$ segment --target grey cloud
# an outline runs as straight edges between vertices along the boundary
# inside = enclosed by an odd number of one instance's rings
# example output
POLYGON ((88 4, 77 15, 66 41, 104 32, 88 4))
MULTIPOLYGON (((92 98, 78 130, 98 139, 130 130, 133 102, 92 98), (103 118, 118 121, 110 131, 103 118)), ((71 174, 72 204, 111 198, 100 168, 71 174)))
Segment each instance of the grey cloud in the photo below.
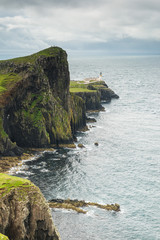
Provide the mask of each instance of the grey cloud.
POLYGON ((119 51, 119 46, 126 52, 127 47, 140 50, 143 46, 151 50, 151 48, 158 45, 160 41, 160 27, 159 29, 160 16, 159 12, 160 8, 160 4, 159 0, 90 0, 24 0, 0 0, 0 30, 1 42, 0 49, 14 48, 17 49, 37 49, 45 47, 49 45, 56 45, 63 46, 67 49, 102 49, 108 49, 109 45, 112 51, 119 51), (133 40, 134 41, 125 40, 127 39, 133 40))
POLYGON ((132 9, 132 11, 136 11, 134 10, 141 11, 147 11, 145 10, 153 11, 158 11, 160 8, 160 1, 158 0, 140 0, 142 1, 136 0, 86 0, 24 0, 26 1, 18 0, 0 0, 0 8, 6 8, 6 10, 15 8, 16 9, 20 9, 28 7, 35 7, 39 8, 44 7, 42 8, 55 7, 74 7, 72 8, 82 7, 87 9, 89 7, 96 8, 94 7, 108 6, 108 7, 112 6, 111 12, 117 9, 117 10, 122 8, 123 9, 132 9))
POLYGON ((140 0, 137 0, 133 1, 129 1, 129 5, 132 9, 136 9, 140 11, 147 11, 145 10, 152 11, 159 11, 160 9, 160 1, 158 0, 144 0, 138 1, 140 0))
POLYGON ((47 6, 54 7, 58 7, 56 6, 63 7, 80 7, 82 6, 87 8, 89 6, 95 6, 103 3, 108 1, 110 0, 80 0, 82 1, 78 0, 24 0, 26 1, 18 0, 0 0, 1 7, 6 8, 4 7, 11 8, 18 8, 33 7, 31 6, 36 7, 37 5, 38 9, 40 7, 49 7, 47 6))

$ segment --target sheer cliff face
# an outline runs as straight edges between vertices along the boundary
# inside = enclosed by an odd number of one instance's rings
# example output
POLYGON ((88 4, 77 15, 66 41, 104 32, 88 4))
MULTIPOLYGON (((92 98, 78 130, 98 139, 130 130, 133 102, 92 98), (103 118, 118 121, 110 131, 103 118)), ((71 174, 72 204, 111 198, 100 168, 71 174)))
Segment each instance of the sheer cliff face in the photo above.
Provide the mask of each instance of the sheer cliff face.
MULTIPOLYGON (((70 81, 67 58, 66 52, 59 48, 55 47, 51 47, 36 54, 26 57, 0 62, 0 76, 2 80, 0 91, 0 103, 1 107, 0 116, 0 127, 2 134, 0 134, 0 154, 15 153, 19 152, 19 149, 15 146, 24 147, 44 147, 53 144, 66 143, 72 141, 74 125, 74 120, 77 113, 71 109, 72 105, 70 102, 71 100, 69 92, 69 85, 70 81), (14 142, 17 143, 13 145, 14 142)), ((81 104, 80 109, 84 112, 84 105, 78 101, 77 104, 81 104)), ((84 114, 81 114, 80 118, 82 118, 84 114)))
POLYGON ((4 174, 0 174, 0 187, 1 185, 0 192, 0 232, 8 236, 10 240, 58 240, 60 239, 55 227, 52 221, 51 214, 47 203, 40 191, 38 187, 31 183, 30 181, 15 177, 9 176, 4 174))

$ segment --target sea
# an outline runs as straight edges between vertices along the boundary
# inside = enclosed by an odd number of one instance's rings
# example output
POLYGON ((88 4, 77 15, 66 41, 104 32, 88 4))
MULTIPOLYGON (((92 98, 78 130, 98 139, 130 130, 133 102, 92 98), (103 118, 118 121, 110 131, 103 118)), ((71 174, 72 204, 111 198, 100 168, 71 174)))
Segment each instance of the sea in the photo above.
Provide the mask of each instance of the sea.
POLYGON ((119 95, 120 99, 114 99, 109 103, 103 103, 105 111, 93 113, 88 113, 88 116, 96 119, 96 122, 88 124, 89 131, 83 132, 77 132, 77 144, 82 143, 86 148, 69 149, 67 148, 42 153, 30 161, 26 161, 17 171, 14 175, 27 178, 34 182, 41 190, 47 200, 58 198, 65 199, 75 199, 82 200, 104 204, 112 204, 116 203, 120 204, 121 212, 108 211, 94 207, 86 207, 87 214, 77 213, 72 210, 56 209, 51 209, 52 215, 62 240, 160 240, 160 56, 107 56, 105 57, 90 57, 69 58, 69 62, 70 76, 71 80, 80 80, 91 77, 98 77, 101 71, 106 84, 119 95), (98 147, 93 143, 98 142, 98 147))

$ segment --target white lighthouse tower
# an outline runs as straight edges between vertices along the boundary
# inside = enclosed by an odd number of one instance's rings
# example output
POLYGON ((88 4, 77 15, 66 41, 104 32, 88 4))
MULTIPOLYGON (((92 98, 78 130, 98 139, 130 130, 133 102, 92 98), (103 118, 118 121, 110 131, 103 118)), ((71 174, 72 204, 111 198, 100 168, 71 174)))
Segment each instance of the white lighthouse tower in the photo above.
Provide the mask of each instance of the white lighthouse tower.
POLYGON ((102 72, 100 72, 98 79, 98 81, 102 81, 102 72))

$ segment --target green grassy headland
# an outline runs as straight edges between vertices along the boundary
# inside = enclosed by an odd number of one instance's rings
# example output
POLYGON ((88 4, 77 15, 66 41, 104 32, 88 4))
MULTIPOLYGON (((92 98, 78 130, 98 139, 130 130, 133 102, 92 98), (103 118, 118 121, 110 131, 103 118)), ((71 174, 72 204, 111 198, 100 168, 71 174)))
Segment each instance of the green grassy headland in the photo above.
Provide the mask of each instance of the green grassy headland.
POLYGON ((19 187, 27 188, 33 186, 34 186, 30 181, 22 178, 11 176, 6 174, 0 173, 0 198, 1 198, 15 188, 21 188, 19 187))

